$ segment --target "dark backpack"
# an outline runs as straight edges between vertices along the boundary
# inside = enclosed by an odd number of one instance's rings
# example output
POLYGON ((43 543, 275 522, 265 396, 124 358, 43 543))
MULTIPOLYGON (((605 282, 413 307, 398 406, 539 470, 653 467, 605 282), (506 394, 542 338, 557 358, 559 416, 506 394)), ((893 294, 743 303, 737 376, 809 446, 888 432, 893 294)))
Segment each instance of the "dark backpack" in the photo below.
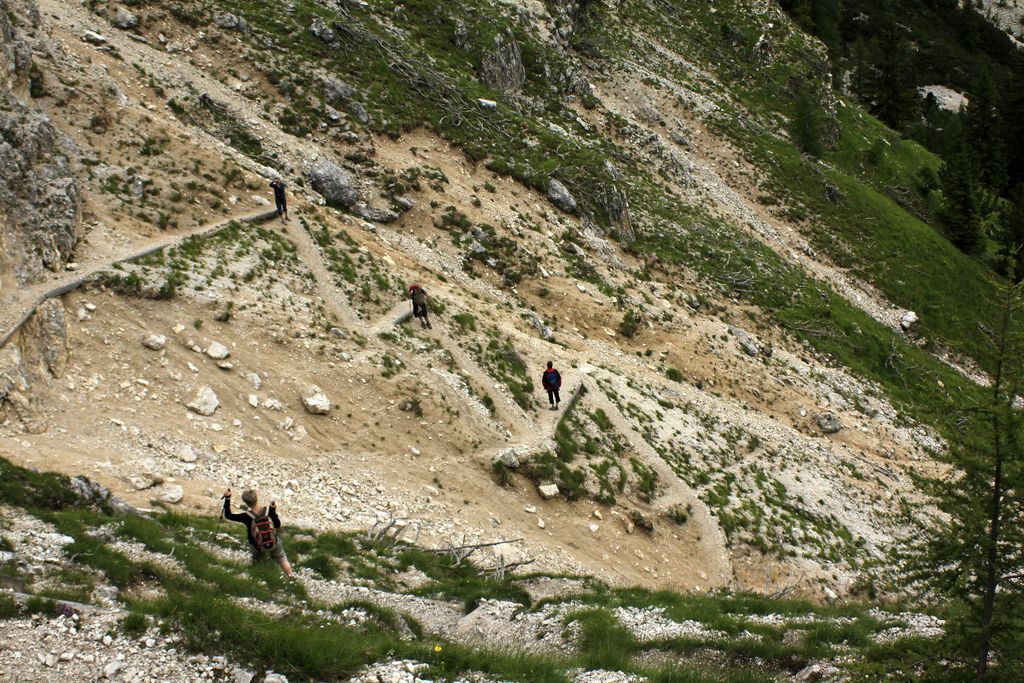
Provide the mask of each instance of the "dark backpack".
POLYGON ((559 372, 554 369, 547 369, 542 376, 542 383, 545 389, 554 389, 559 388, 561 382, 559 372))
POLYGON ((267 508, 263 507, 258 514, 249 513, 253 519, 252 526, 252 533, 257 548, 264 550, 269 550, 277 545, 277 534, 273 522, 269 517, 267 508))

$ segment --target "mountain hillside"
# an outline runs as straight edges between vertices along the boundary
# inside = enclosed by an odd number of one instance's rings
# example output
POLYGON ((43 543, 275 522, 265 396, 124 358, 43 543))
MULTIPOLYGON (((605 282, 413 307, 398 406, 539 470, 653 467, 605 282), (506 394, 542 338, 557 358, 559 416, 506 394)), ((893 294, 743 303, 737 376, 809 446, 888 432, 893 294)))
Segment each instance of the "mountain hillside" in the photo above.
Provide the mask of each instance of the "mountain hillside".
MULTIPOLYGON (((31 609, 50 610, 38 597, 75 601, 81 619, 99 609, 75 655, 38 650, 34 677, 155 677, 177 639, 200 656, 172 657, 180 679, 250 680, 259 666, 311 680, 400 680, 457 675, 467 680, 757 680, 794 675, 873 675, 873 665, 942 633, 941 618, 893 605, 895 555, 931 504, 917 478, 944 470, 937 457, 961 427, 948 404, 978 399, 998 366, 986 332, 1003 278, 953 245, 939 225, 926 179, 943 164, 933 152, 887 128, 831 84, 829 52, 773 3, 741 0, 712 3, 539 1, 129 2, 1 0, 0 142, 0 456, 16 496, 0 514, 1 570, 31 609), (280 508, 299 582, 284 583, 270 566, 245 571, 241 527, 215 526, 223 489, 256 488, 280 508), (114 495, 64 498, 69 480, 43 477, 56 499, 38 496, 37 472, 55 472, 114 495), (112 670, 97 643, 121 618, 126 665, 112 670), (407 288, 417 282, 429 293, 430 329, 412 318, 407 288), (540 377, 548 360, 562 373, 561 403, 550 411, 540 377), (279 616, 245 647, 217 622, 252 624, 279 616), (274 215, 271 179, 287 183, 289 221, 274 215), (320 651, 328 632, 350 648, 341 660, 320 651)), ((60 641, 71 614, 54 623, 12 606, 9 618, 60 641)), ((14 677, 19 655, 0 647, 0 677, 14 677)))

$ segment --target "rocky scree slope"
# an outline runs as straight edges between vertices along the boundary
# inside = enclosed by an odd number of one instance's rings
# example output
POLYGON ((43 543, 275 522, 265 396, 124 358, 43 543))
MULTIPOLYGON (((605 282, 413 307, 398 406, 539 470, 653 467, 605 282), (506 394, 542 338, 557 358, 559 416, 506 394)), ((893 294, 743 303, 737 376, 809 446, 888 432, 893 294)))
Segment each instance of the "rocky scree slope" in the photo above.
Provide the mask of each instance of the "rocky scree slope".
MULTIPOLYGON (((298 3, 283 12, 254 3, 186 4, 173 10, 46 2, 37 22, 21 15, 19 30, 35 37, 43 87, 33 99, 88 157, 78 175, 90 236, 75 258, 103 257, 112 242, 137 240, 265 206, 266 181, 277 174, 291 182, 294 220, 281 227, 236 225, 110 270, 85 291, 47 305, 2 352, 35 355, 52 378, 30 382, 20 359, 4 397, 3 449, 15 462, 91 476, 143 508, 153 499, 208 512, 225 486, 266 488, 311 528, 355 531, 390 522, 427 546, 524 538, 494 561, 595 574, 609 581, 702 590, 722 586, 828 597, 866 589, 919 502, 911 474, 929 468, 943 424, 921 425, 938 392, 971 392, 971 384, 913 329, 895 331, 905 289, 834 229, 877 203, 888 226, 907 227, 877 190, 879 169, 851 170, 849 160, 804 161, 787 140, 783 83, 819 62, 820 50, 770 6, 740 3, 721 9, 732 31, 719 42, 714 13, 621 3, 614 6, 465 4, 458 15, 424 2, 402 6, 298 3), (573 410, 549 415, 537 390, 542 361, 552 357, 585 393, 573 410), (437 316, 434 332, 403 323, 393 308, 413 281, 427 283, 437 316), (668 46, 692 47, 691 61, 668 46)), ((928 227, 909 222, 909 233, 965 274, 963 292, 981 292, 989 284, 941 246, 928 227)), ((842 133, 873 143, 892 136, 862 116, 832 102, 842 133)), ((902 142, 895 156, 905 175, 928 159, 902 142)), ((959 329, 930 314, 917 330, 956 333, 959 329)), ((946 304, 950 287, 941 285, 930 296, 946 304)), ((906 273, 932 272, 928 263, 911 263, 906 273)))

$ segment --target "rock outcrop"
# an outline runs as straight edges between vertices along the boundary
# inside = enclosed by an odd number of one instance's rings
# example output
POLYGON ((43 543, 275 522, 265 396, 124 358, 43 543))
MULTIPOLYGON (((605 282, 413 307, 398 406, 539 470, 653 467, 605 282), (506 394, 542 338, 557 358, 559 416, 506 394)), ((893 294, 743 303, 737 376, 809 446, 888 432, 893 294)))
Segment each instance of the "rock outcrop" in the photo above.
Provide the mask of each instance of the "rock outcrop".
POLYGON ((2 81, 0 91, 0 292, 15 287, 21 287, 39 280, 45 270, 60 271, 66 264, 77 241, 77 226, 79 215, 79 192, 71 170, 72 145, 50 122, 45 115, 32 109, 25 101, 28 75, 32 60, 30 47, 18 37, 10 23, 8 3, 0 0, 0 69, 2 81))
POLYGON ((323 79, 323 92, 325 101, 329 104, 337 105, 344 109, 355 119, 364 124, 369 122, 369 115, 364 104, 356 99, 357 91, 349 84, 337 78, 330 76, 323 79))
POLYGON ((609 178, 609 182, 605 184, 600 200, 606 213, 613 226, 624 241, 631 242, 636 239, 628 199, 623 187, 625 181, 621 173, 616 167, 606 160, 604 165, 604 169, 609 178))
POLYGON ((504 94, 512 94, 520 91, 525 83, 526 75, 520 50, 511 31, 507 30, 495 35, 494 42, 494 49, 484 57, 482 65, 483 79, 487 86, 504 94))

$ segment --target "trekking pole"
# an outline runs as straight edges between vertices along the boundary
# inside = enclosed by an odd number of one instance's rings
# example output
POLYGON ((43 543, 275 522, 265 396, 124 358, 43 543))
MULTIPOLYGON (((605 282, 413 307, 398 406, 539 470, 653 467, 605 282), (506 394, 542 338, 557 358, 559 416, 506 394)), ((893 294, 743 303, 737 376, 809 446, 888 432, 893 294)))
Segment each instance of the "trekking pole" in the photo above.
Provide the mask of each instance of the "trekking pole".
POLYGON ((224 518, 224 507, 223 502, 227 497, 226 495, 222 495, 220 499, 221 501, 220 509, 217 526, 219 528, 221 523, 224 518))

